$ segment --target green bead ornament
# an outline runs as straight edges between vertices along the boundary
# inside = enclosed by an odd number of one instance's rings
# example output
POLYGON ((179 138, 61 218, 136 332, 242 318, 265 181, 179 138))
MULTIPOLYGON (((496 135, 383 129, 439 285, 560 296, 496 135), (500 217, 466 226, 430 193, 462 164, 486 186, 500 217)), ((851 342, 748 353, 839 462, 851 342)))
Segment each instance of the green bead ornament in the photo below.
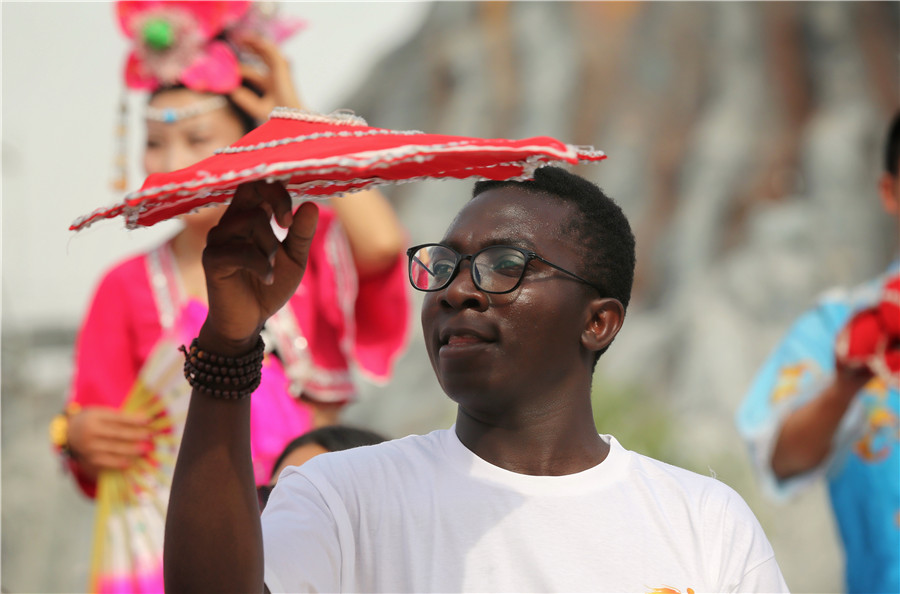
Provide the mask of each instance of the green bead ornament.
POLYGON ((160 19, 154 19, 147 22, 144 26, 142 32, 142 36, 147 46, 156 51, 162 51, 171 47, 174 42, 174 29, 168 21, 160 19))

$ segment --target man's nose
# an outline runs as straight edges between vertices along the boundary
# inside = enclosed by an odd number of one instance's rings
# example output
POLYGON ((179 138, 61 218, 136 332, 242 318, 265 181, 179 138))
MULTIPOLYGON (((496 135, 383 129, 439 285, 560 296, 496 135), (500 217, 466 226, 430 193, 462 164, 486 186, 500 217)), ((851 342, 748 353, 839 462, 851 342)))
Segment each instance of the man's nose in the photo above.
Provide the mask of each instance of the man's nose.
POLYGON ((458 265, 457 273, 448 285, 442 292, 441 302, 448 307, 455 309, 462 309, 468 307, 476 309, 485 309, 488 303, 487 294, 481 290, 475 285, 473 277, 472 256, 465 256, 458 265))

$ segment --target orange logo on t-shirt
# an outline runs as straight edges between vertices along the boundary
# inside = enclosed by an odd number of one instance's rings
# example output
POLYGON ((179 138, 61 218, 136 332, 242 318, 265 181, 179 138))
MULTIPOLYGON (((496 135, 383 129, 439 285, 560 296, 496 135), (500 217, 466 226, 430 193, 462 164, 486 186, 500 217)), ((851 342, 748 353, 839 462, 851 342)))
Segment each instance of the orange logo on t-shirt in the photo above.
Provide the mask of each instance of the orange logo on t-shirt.
POLYGON ((855 445, 854 450, 858 456, 867 462, 878 462, 886 458, 900 435, 897 430, 900 426, 900 419, 889 409, 879 403, 867 410, 867 426, 865 432, 855 445))
POLYGON ((803 375, 810 367, 807 362, 803 361, 794 365, 788 366, 781 369, 777 382, 771 394, 771 402, 776 403, 792 396, 797 392, 803 375))
POLYGON ((682 593, 679 589, 669 586, 661 586, 648 591, 646 594, 694 594, 694 590, 692 588, 688 588, 682 593))

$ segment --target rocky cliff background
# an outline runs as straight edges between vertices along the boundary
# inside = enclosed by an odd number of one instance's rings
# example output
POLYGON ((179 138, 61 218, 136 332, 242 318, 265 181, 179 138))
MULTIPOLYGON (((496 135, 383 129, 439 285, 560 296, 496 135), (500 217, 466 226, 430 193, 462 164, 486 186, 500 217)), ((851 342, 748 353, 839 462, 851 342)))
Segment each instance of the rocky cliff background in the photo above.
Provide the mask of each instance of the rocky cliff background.
MULTIPOLYGON (((733 425, 733 414, 760 363, 797 314, 828 286, 857 283, 881 271, 897 253, 897 222, 883 213, 874 188, 882 166, 883 129, 900 102, 900 26, 897 3, 436 3, 419 35, 381 62, 347 105, 374 125, 479 136, 520 137, 550 135, 572 143, 593 145, 609 153, 608 161, 576 169, 621 203, 637 235, 638 269, 634 300, 622 333, 600 363, 595 382, 595 414, 600 431, 614 433, 629 447, 719 478, 742 492, 765 525, 790 586, 796 591, 841 591, 842 562, 824 489, 818 488, 789 504, 777 506, 762 498, 733 425)), ((352 418, 370 422, 394 434, 447 424, 455 413, 437 389, 418 334, 389 389, 350 412, 352 418)), ((471 191, 468 183, 436 182, 387 189, 415 242, 435 241, 471 191)))
MULTIPOLYGON (((733 414, 757 367, 793 319, 827 286, 858 283, 882 270, 897 252, 897 222, 883 215, 875 192, 885 125, 900 103, 900 10, 897 3, 688 3, 438 2, 415 37, 378 63, 365 83, 344 102, 372 125, 487 137, 553 136, 572 143, 594 145, 610 154, 606 162, 576 169, 615 197, 631 220, 639 242, 636 293, 623 331, 599 366, 595 383, 595 414, 600 431, 614 433, 625 446, 717 477, 740 491, 763 522, 793 591, 840 592, 842 561, 823 488, 814 489, 790 504, 776 506, 761 496, 732 423, 733 414)), ((27 398, 3 400, 3 586, 8 591, 74 591, 85 583, 92 508, 59 473, 46 445, 45 428, 69 377, 73 328, 57 328, 3 338, 2 394, 26 394, 27 398)), ((389 387, 367 389, 366 398, 347 412, 347 421, 372 426, 394 437, 444 427, 453 421, 454 409, 437 386, 424 352, 416 313, 410 347, 389 387)), ((386 189, 415 243, 435 240, 470 194, 470 182, 431 182, 386 189)))

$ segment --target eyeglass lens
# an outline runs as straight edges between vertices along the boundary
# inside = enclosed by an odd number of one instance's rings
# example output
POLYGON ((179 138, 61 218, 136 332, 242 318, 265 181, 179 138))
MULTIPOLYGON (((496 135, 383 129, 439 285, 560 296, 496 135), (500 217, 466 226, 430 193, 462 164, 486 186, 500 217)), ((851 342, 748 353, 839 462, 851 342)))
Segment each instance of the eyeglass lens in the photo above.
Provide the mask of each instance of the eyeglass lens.
MULTIPOLYGON (((488 247, 474 255, 471 272, 474 283, 479 289, 489 292, 506 292, 512 290, 522 278, 529 258, 517 249, 504 246, 488 247)), ((462 257, 450 248, 438 245, 423 246, 413 254, 410 261, 410 277, 415 287, 420 290, 430 291, 439 290, 448 284, 452 278, 462 257)))

